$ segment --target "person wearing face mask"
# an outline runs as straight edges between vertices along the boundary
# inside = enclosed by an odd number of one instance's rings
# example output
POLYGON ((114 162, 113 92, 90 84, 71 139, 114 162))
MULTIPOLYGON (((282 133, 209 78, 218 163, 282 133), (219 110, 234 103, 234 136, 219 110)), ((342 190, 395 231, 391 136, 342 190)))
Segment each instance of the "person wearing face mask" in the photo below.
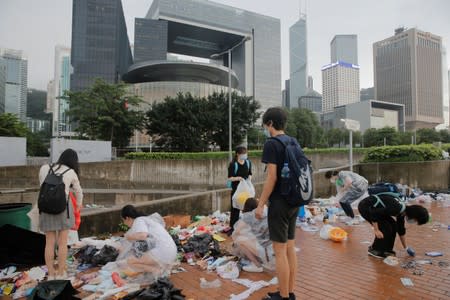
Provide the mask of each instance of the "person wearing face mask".
POLYGON ((240 210, 233 207, 232 202, 232 197, 236 190, 240 181, 242 180, 251 179, 252 173, 250 160, 248 158, 247 149, 242 146, 236 147, 234 159, 230 163, 228 167, 228 181, 231 182, 231 186, 232 190, 231 195, 231 204, 230 225, 231 229, 228 233, 228 235, 231 235, 233 231, 234 225, 239 219, 240 210))
POLYGON ((427 209, 420 205, 407 205, 397 197, 388 193, 381 193, 376 195, 372 195, 360 201, 358 209, 362 217, 372 225, 374 231, 375 237, 373 244, 368 248, 368 255, 378 258, 384 258, 391 255, 395 256, 396 253, 393 250, 396 234, 398 233, 402 246, 410 256, 414 256, 415 252, 412 248, 407 246, 406 239, 405 219, 410 224, 415 224, 422 225, 428 222, 429 218, 429 214, 427 209))
POLYGON ((350 225, 354 224, 353 220, 355 216, 351 205, 354 201, 362 197, 367 192, 368 188, 368 182, 365 178, 358 174, 350 171, 339 171, 341 172, 335 171, 328 171, 325 173, 325 177, 330 180, 331 183, 336 185, 338 193, 339 202, 346 215, 352 219, 346 224, 350 225))

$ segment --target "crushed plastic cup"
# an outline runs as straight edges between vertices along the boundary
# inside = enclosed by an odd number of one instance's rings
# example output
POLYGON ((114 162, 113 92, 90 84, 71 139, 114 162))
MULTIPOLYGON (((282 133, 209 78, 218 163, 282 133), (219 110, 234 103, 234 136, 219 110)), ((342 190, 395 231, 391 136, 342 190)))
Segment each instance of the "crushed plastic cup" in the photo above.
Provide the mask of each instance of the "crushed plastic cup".
POLYGON ((208 281, 204 278, 200 278, 200 286, 202 289, 213 288, 217 288, 221 287, 221 281, 218 279, 216 279, 212 281, 208 281))
POLYGON ((389 256, 387 257, 382 261, 386 264, 391 266, 395 266, 399 264, 399 261, 397 257, 393 256, 389 256))

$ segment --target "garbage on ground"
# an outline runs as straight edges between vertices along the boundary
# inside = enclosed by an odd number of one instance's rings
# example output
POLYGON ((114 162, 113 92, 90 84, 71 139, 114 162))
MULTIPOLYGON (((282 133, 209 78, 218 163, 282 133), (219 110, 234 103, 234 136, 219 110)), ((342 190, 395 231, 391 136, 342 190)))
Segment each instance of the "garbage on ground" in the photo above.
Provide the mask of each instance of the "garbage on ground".
POLYGON ((335 242, 341 242, 347 239, 347 235, 348 235, 346 231, 339 227, 335 227, 327 224, 325 224, 320 231, 320 237, 323 239, 327 240, 329 239, 335 242))
POLYGON ((403 285, 407 287, 414 286, 414 285, 411 279, 409 278, 400 278, 403 285))
POLYGON ((208 281, 204 278, 200 278, 200 287, 203 289, 213 288, 217 288, 221 287, 221 281, 218 279, 216 279, 212 281, 208 281))
POLYGON ((435 251, 430 251, 432 252, 426 252, 425 255, 432 257, 444 256, 443 255, 443 253, 435 251))
POLYGON ((389 256, 387 257, 382 261, 386 264, 391 266, 395 266, 399 264, 399 261, 397 257, 393 256, 389 256))
POLYGON ((278 284, 278 280, 275 276, 271 281, 264 281, 262 280, 258 281, 254 281, 247 279, 234 279, 231 281, 238 283, 247 287, 248 289, 241 293, 237 295, 231 294, 230 296, 230 300, 241 300, 248 299, 254 292, 270 285, 278 284))

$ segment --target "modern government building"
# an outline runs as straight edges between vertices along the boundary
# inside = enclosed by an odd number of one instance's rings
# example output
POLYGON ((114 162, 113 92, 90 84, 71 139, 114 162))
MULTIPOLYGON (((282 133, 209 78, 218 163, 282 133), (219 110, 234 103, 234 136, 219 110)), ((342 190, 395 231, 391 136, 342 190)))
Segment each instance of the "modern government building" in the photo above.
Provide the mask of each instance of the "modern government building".
POLYGON ((193 95, 203 97, 222 90, 227 91, 229 84, 234 91, 249 96, 254 96, 264 110, 269 107, 281 105, 281 55, 280 20, 275 18, 205 0, 153 0, 145 18, 136 18, 133 54, 128 39, 121 0, 78 0, 73 2, 71 61, 73 72, 71 79, 71 90, 81 90, 91 85, 95 78, 101 78, 109 82, 117 82, 121 80, 131 84, 130 92, 142 97, 146 104, 150 104, 181 92, 189 92, 193 95))

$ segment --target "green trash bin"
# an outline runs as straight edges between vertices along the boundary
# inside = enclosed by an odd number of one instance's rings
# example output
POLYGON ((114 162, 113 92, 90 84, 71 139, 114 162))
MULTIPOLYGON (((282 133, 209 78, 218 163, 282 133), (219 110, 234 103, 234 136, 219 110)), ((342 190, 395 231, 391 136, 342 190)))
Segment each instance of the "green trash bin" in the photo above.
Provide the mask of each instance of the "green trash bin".
POLYGON ((32 208, 32 203, 8 203, 6 204, 0 204, 0 227, 6 224, 9 224, 29 230, 31 226, 30 218, 26 215, 32 208))

